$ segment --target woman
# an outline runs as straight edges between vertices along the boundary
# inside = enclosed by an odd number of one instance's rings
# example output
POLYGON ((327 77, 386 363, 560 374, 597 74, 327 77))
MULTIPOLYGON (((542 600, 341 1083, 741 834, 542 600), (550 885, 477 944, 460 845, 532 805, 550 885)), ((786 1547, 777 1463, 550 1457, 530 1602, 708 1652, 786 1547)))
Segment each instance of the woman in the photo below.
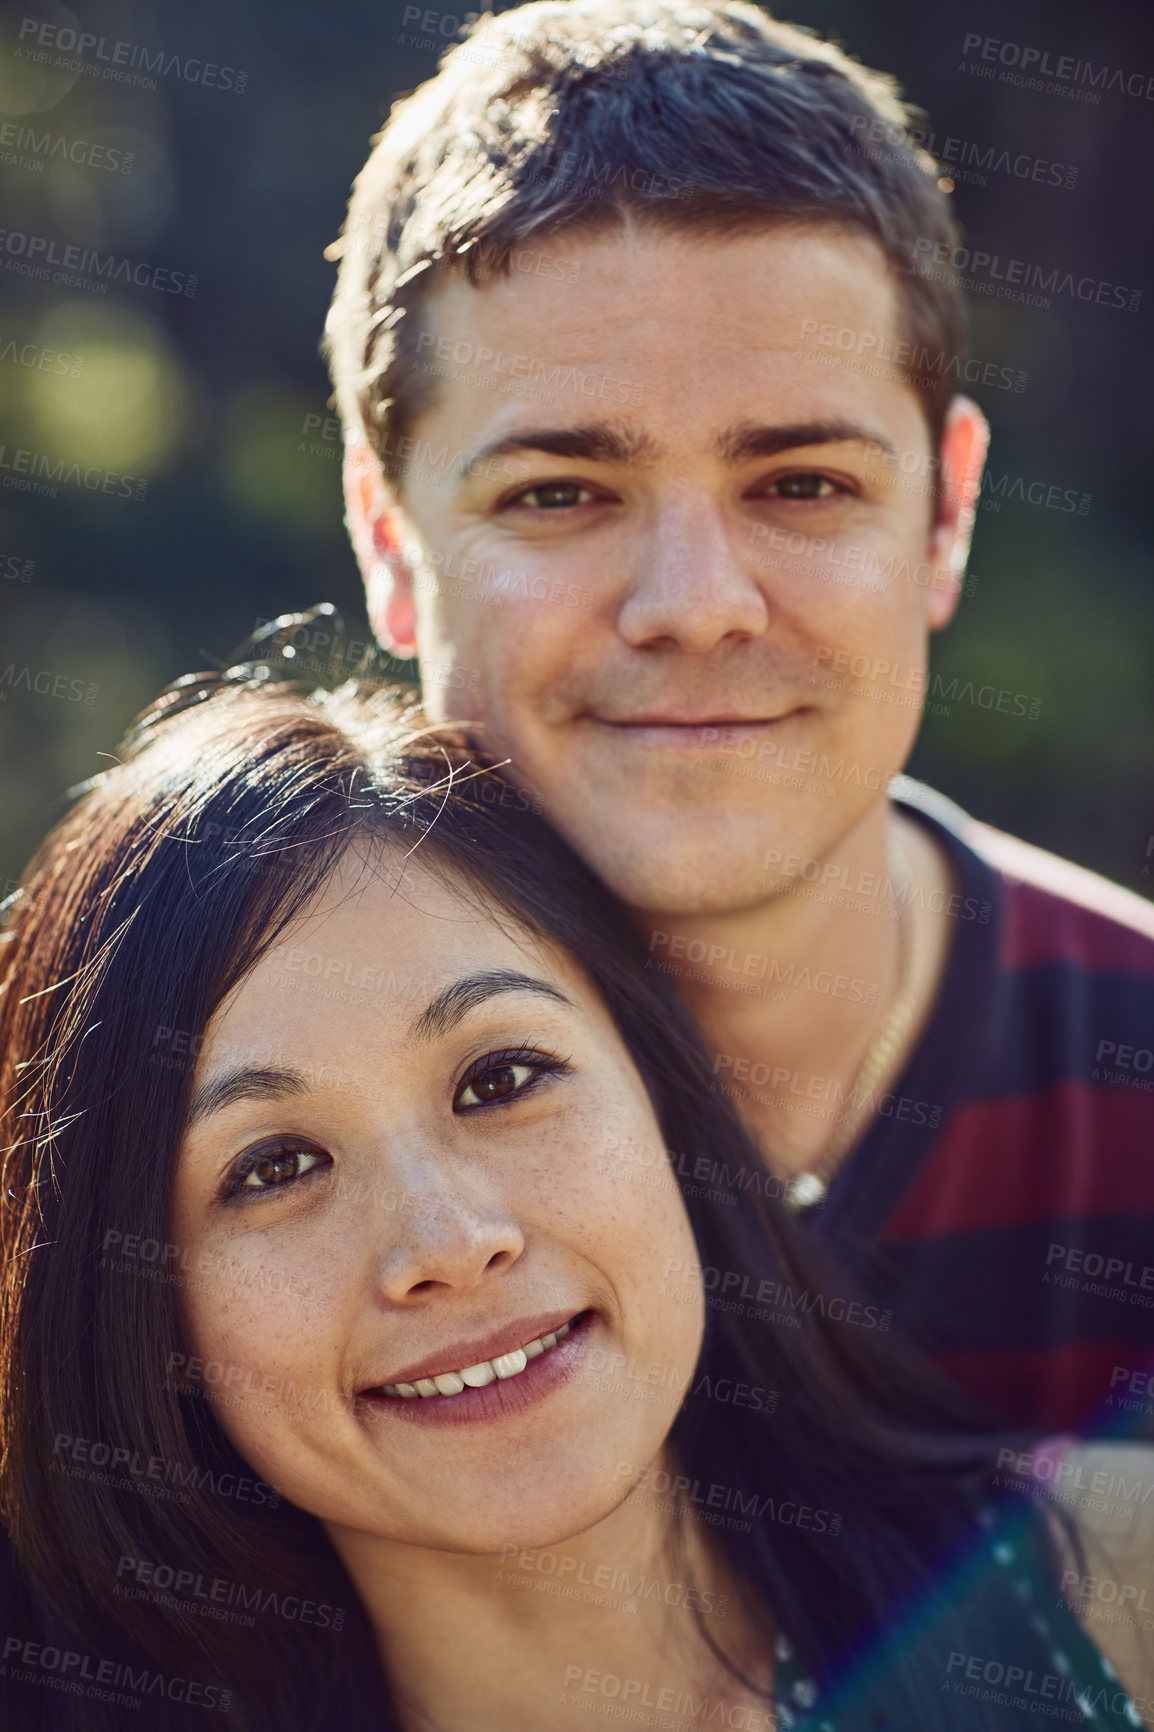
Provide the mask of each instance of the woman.
POLYGON ((1047 1531, 1023 1509, 984 1503, 993 1448, 924 1369, 889 1351, 877 1317, 816 1275, 793 1236, 674 996, 645 968, 629 929, 566 847, 445 738, 418 733, 383 692, 302 697, 257 666, 173 687, 44 845, 10 911, 0 1023, 5 1159, 0 1485, 11 1544, 3 1607, 4 1725, 91 1728, 224 1724, 246 1729, 399 1727, 412 1732, 587 1726, 589 1712, 654 1726, 984 1728, 1035 1725, 1038 1700, 1076 1725, 1139 1725, 1134 1709, 1060 1600, 1047 1531))

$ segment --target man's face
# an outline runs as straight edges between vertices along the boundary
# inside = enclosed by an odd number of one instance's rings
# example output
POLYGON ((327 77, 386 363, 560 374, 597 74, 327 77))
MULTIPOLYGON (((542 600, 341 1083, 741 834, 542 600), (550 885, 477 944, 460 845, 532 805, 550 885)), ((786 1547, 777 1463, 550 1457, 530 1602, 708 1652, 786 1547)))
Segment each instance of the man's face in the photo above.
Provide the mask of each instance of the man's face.
MULTIPOLYGON (((823 858, 862 818, 906 759, 918 726, 928 630, 945 624, 955 606, 967 524, 944 485, 918 394, 890 360, 904 337, 893 279, 873 242, 828 226, 763 230, 724 240, 632 226, 623 232, 564 237, 515 257, 511 275, 478 289, 454 278, 429 300, 419 356, 438 380, 430 406, 414 420, 395 524, 406 566, 381 623, 403 650, 407 626, 416 639, 429 718, 482 723, 485 747, 542 800, 547 816, 609 886, 638 911, 715 914, 755 906, 783 880, 766 858, 823 858)), ((981 416, 966 408, 946 443, 951 470, 974 469, 981 416)))

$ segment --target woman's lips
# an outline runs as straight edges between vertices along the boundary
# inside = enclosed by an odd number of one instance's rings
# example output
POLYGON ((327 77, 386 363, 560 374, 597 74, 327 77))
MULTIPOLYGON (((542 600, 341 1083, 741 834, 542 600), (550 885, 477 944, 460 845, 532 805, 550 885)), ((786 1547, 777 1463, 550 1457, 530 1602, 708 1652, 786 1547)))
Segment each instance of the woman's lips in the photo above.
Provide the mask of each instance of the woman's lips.
POLYGON ((397 1370, 371 1387, 379 1388, 402 1383, 416 1384, 420 1380, 431 1380, 442 1374, 455 1372, 508 1354, 572 1322, 579 1312, 564 1307, 545 1313, 539 1313, 513 1320, 497 1329, 491 1329, 486 1334, 460 1339, 397 1370))
MULTIPOLYGON (((476 1423, 513 1415, 536 1403, 572 1376, 587 1351, 590 1334, 596 1324, 595 1313, 589 1309, 574 1316, 552 1345, 526 1357, 522 1368, 515 1366, 523 1350, 504 1356, 510 1363, 486 1382, 462 1383, 461 1388, 429 1395, 385 1393, 395 1385, 361 1391, 357 1403, 373 1414, 419 1424, 450 1425, 476 1423)), ((459 1373, 439 1375, 460 1381, 459 1373)))

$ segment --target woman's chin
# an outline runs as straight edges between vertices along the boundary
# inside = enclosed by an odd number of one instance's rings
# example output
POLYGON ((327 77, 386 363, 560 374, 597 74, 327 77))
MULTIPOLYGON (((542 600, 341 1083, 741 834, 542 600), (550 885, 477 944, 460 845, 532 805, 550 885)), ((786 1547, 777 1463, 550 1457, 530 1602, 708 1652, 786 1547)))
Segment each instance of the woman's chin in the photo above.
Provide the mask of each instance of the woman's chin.
POLYGON ((585 1532, 613 1514, 626 1497, 630 1484, 616 1473, 618 1457, 604 1459, 591 1474, 587 1456, 582 1473, 574 1472, 571 1461, 557 1463, 548 1477, 543 1479, 539 1464, 533 1476, 503 1475, 498 1483, 457 1482, 441 1494, 427 1490, 421 1501, 427 1503, 428 1517, 423 1521, 414 1503, 408 1507, 408 1520, 398 1527, 395 1508, 334 1524, 405 1544, 436 1550, 485 1556, 555 1547, 585 1532))

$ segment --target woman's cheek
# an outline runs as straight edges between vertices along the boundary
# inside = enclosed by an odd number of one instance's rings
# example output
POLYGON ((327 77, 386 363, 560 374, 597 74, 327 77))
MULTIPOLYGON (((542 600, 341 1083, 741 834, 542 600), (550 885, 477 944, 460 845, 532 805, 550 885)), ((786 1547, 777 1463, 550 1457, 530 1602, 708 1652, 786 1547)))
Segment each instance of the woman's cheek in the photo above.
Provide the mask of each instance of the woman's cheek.
POLYGON ((558 1200, 572 1236, 575 1223, 581 1222, 593 1256, 613 1284, 631 1324, 638 1356, 669 1368, 695 1365, 704 1330, 704 1296, 700 1279, 700 1259, 677 1177, 646 1101, 641 1107, 635 1097, 619 1102, 620 1110, 583 1140, 584 1162, 569 1162, 569 1175, 582 1181, 558 1200))
POLYGON ((247 1391, 263 1378, 287 1375, 304 1363, 320 1364, 317 1349, 326 1332, 325 1324, 334 1307, 333 1276, 343 1260, 331 1254, 334 1247, 311 1243, 298 1232, 282 1256, 271 1254, 267 1240, 259 1246, 229 1236, 203 1243, 197 1258, 198 1274, 185 1289, 183 1316, 193 1354, 206 1365, 225 1366, 226 1389, 242 1384, 247 1391))

